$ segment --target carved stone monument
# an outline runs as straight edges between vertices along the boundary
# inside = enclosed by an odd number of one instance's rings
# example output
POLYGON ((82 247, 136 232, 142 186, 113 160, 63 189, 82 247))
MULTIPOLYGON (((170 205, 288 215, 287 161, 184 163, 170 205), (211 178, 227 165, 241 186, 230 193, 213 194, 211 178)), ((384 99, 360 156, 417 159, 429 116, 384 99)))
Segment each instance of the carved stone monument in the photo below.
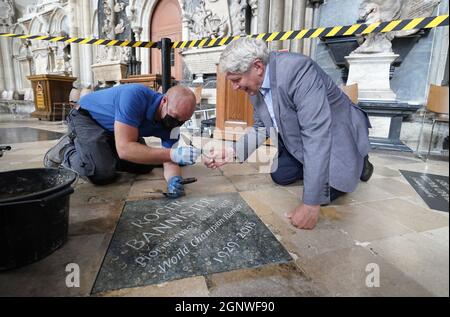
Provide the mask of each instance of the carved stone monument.
MULTIPOLYGON (((189 30, 189 40, 208 38, 218 38, 222 37, 242 35, 246 33, 247 24, 249 22, 246 18, 247 11, 251 9, 253 16, 256 15, 257 2, 253 0, 233 0, 225 1, 203 0, 196 2, 183 0, 183 21, 189 30)), ((203 83, 203 78, 205 74, 215 74, 220 55, 224 47, 218 47, 214 48, 196 48, 187 50, 182 53, 185 64, 190 72, 196 76, 195 83, 203 83)))
MULTIPOLYGON (((349 74, 347 85, 357 83, 359 90, 359 97, 360 101, 377 101, 388 102, 396 100, 396 95, 392 90, 390 86, 390 74, 391 64, 400 56, 393 52, 391 41, 396 37, 400 37, 410 35, 418 31, 412 30, 406 31, 370 34, 360 39, 361 45, 350 54, 349 56, 345 57, 349 65, 349 74)), ((430 16, 440 0, 364 0, 361 4, 359 10, 359 16, 358 20, 368 24, 389 21, 399 19, 405 19, 430 16)))
MULTIPOLYGON (((98 6, 99 10, 99 23, 98 27, 99 33, 99 37, 103 39, 114 40, 131 40, 131 27, 127 17, 130 15, 130 9, 127 10, 129 4, 129 0, 99 0, 98 6)), ((118 83, 127 76, 127 64, 131 56, 131 48, 126 47, 104 46, 99 46, 99 49, 95 64, 91 65, 94 75, 94 81, 102 83, 110 82, 114 82, 118 83)))

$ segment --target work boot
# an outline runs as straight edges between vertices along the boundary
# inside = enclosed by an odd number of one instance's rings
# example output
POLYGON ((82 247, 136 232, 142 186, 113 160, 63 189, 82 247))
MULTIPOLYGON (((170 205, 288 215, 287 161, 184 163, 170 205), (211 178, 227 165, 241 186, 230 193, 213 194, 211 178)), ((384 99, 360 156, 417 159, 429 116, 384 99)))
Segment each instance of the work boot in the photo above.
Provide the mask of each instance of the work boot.
POLYGON ((67 134, 62 137, 59 140, 54 146, 47 151, 44 157, 43 162, 44 166, 49 168, 52 167, 59 167, 62 163, 64 158, 64 154, 67 148, 71 145, 73 145, 73 137, 75 137, 71 134, 67 134))
POLYGON ((366 157, 365 155, 363 169, 360 179, 362 181, 367 182, 373 174, 374 168, 373 164, 369 162, 368 157, 369 159, 368 154, 366 157))

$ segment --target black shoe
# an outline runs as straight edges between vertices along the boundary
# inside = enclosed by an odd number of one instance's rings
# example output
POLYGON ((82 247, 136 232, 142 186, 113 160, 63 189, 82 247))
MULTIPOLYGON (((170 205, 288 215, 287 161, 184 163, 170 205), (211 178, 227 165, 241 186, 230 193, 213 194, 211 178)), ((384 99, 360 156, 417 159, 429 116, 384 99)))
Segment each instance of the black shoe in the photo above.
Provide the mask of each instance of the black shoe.
POLYGON ((361 181, 366 182, 370 179, 373 173, 374 169, 374 168, 373 164, 369 162, 368 157, 369 159, 368 154, 366 157, 365 155, 363 169, 360 179, 361 181))
POLYGON ((449 150, 449 136, 446 136, 446 137, 443 142, 443 150, 449 150))

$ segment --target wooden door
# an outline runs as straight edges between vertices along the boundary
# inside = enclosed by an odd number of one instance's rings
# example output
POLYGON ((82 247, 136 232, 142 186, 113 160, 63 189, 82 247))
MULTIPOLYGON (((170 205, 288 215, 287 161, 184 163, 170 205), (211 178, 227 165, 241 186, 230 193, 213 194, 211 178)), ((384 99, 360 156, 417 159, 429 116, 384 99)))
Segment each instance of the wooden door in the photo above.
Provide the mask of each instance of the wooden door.
MULTIPOLYGON (((179 7, 178 0, 160 0, 156 6, 153 13, 150 24, 151 26, 150 32, 151 36, 150 41, 157 42, 164 38, 170 38, 173 42, 182 40, 182 29, 181 8, 179 7)), ((181 56, 179 53, 179 49, 174 49, 171 54, 171 74, 177 81, 182 79, 182 64, 181 56)), ((151 60, 150 64, 151 68, 150 71, 153 74, 162 74, 161 69, 161 54, 159 49, 151 49, 150 56, 151 60)))
POLYGON ((226 80, 225 74, 217 72, 217 95, 216 118, 216 130, 214 134, 215 138, 230 140, 237 140, 245 131, 246 127, 253 125, 253 109, 249 97, 245 92, 233 90, 230 81, 226 80))

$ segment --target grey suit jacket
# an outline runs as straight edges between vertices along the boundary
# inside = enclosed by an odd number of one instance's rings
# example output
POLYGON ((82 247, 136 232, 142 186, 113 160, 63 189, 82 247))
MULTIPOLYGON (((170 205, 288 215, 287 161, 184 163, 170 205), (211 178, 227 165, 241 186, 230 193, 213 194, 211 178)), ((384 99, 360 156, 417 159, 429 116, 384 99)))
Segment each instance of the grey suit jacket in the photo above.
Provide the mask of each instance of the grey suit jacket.
MULTIPOLYGON (((364 157, 368 154, 370 147, 368 136, 368 130, 370 123, 365 112, 353 104, 350 100, 322 69, 310 58, 300 54, 277 52, 272 52, 270 56, 270 79, 275 117, 280 136, 283 141, 288 152, 304 165, 304 188, 303 199, 304 203, 314 205, 330 202, 329 191, 329 186, 344 192, 351 192, 355 190, 359 182, 363 166, 364 157)), ((251 97, 251 101, 254 108, 254 126, 247 134, 239 139, 235 146, 238 160, 242 162, 260 145, 264 142, 269 135, 268 129, 273 125, 265 102, 261 94, 251 97)))

